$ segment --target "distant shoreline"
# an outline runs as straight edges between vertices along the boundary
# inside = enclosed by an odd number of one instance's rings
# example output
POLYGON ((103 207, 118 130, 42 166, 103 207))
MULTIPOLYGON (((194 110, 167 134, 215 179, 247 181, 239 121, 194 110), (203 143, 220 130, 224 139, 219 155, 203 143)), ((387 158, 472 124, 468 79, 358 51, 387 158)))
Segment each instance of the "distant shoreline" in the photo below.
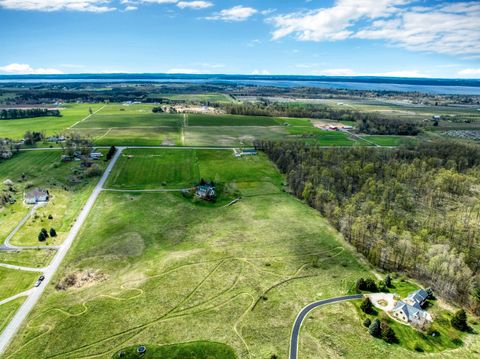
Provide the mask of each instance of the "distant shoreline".
POLYGON ((222 84, 256 86, 289 87, 310 87, 367 91, 404 92, 417 92, 433 94, 470 95, 480 95, 480 79, 446 79, 424 78, 352 76, 348 77, 336 76, 308 76, 286 75, 246 75, 198 74, 157 74, 153 73, 143 74, 133 74, 117 73, 115 74, 63 74, 41 75, 0 75, 0 84, 11 83, 115 83, 123 82, 156 83, 189 83, 222 84))

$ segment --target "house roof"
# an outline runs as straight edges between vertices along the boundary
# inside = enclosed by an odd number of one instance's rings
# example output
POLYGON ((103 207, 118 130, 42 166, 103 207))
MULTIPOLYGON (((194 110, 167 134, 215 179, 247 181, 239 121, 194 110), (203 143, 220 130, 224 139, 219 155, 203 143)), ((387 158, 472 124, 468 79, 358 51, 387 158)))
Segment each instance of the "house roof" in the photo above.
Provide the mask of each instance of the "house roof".
POLYGON ((421 303, 427 299, 428 297, 428 293, 423 289, 419 289, 409 294, 407 298, 408 299, 412 301, 417 303, 421 303))
POLYGON ((26 198, 35 198, 48 195, 47 191, 43 189, 36 188, 26 193, 26 198))
POLYGON ((410 305, 402 301, 398 301, 395 306, 393 310, 394 311, 402 311, 408 319, 410 321, 414 321, 423 318, 423 319, 427 319, 428 317, 428 313, 422 310, 422 309, 415 306, 410 305))

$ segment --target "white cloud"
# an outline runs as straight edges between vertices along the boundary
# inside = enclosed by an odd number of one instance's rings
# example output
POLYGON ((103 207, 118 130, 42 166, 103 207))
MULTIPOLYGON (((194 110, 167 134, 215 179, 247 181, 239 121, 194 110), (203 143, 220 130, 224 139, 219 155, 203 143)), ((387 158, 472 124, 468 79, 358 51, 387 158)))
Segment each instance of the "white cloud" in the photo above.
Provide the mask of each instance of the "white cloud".
POLYGON ((34 68, 27 64, 12 63, 4 66, 0 66, 0 73, 9 74, 61 74, 64 73, 60 70, 52 68, 34 68))
POLYGON ((177 5, 178 7, 183 9, 185 8, 198 9, 202 9, 207 8, 213 6, 213 3, 212 3, 208 1, 181 1, 177 3, 177 5))
POLYGON ((476 68, 478 69, 465 69, 458 72, 458 75, 468 77, 480 77, 480 68, 476 68))
POLYGON ((353 33, 350 28, 355 22, 364 19, 372 19, 382 17, 391 14, 397 10, 396 5, 404 4, 407 0, 337 0, 335 6, 328 8, 322 8, 318 10, 277 16, 270 19, 277 29, 273 32, 273 38, 278 39, 293 34, 300 40, 309 41, 340 40, 350 37, 353 33))
POLYGON ((477 0, 472 2, 444 3, 437 5, 418 7, 411 7, 412 0, 337 0, 334 6, 313 11, 283 15, 270 18, 269 22, 275 26, 272 36, 273 40, 288 36, 295 36, 298 40, 307 41, 335 41, 353 38, 376 40, 383 40, 400 47, 415 51, 424 51, 448 54, 470 56, 480 54, 480 26, 478 25, 480 16, 480 4, 477 0))
POLYGON ((111 0, 0 0, 0 6, 7 9, 22 10, 51 11, 68 10, 72 11, 93 12, 102 13, 116 10, 116 8, 109 6, 111 0))
POLYGON ((235 6, 229 9, 225 9, 206 18, 209 20, 220 20, 230 22, 237 22, 244 21, 258 12, 256 9, 250 7, 246 7, 239 5, 241 6, 235 6))
POLYGON ((129 5, 125 7, 124 11, 134 11, 138 10, 138 7, 137 6, 129 5))

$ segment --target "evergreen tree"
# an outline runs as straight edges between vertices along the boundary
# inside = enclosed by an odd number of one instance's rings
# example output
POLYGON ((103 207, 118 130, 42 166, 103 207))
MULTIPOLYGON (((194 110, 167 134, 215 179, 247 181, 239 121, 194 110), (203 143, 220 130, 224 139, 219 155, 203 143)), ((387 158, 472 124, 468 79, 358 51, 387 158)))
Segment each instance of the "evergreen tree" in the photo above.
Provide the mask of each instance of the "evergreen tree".
POLYGON ((380 338, 381 334, 380 322, 378 319, 374 319, 374 320, 369 327, 369 331, 370 335, 371 335, 378 338, 379 336, 380 338))
POLYGON ((56 237, 57 235, 56 230, 53 228, 51 228, 49 232, 51 238, 52 237, 56 237))
POLYGON ((385 322, 382 322, 380 326, 381 328, 381 336, 384 341, 388 343, 394 343, 398 341, 398 340, 395 333, 391 327, 385 322))
POLYGON ((367 314, 371 314, 373 310, 373 306, 372 303, 368 297, 365 297, 362 302, 360 307, 363 312, 367 314))
POLYGON ((451 325, 455 328, 461 331, 465 331, 468 329, 467 316, 467 315, 464 309, 459 309, 453 316, 451 320, 451 325))
POLYGON ((389 274, 387 274, 385 278, 385 282, 384 280, 386 286, 389 288, 393 287, 392 286, 392 283, 391 278, 389 274))
POLYGON ((363 325, 368 328, 369 328, 370 324, 371 326, 371 321, 368 317, 364 320, 363 325))

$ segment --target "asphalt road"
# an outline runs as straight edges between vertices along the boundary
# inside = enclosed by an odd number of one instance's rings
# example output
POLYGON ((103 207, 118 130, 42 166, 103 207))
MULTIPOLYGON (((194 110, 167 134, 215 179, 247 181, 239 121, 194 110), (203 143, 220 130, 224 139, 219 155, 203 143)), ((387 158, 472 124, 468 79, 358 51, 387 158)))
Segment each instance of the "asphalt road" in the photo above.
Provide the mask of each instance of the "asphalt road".
POLYGON ((327 299, 318 301, 310 304, 303 308, 297 316, 295 320, 294 325, 292 331, 290 343, 290 350, 289 359, 297 359, 298 355, 298 345, 300 330, 303 322, 306 316, 314 309, 320 306, 339 302, 360 299, 364 296, 361 293, 356 295, 350 295, 346 296, 327 299))
POLYGON ((117 151, 107 167, 107 168, 88 199, 81 211, 63 244, 59 248, 55 256, 50 264, 45 270, 44 274, 45 278, 40 286, 32 288, 27 298, 0 335, 0 355, 4 352, 14 336, 18 331, 22 323, 38 301, 66 255, 78 233, 86 219, 96 200, 113 167, 123 151, 124 147, 117 147, 117 151))

